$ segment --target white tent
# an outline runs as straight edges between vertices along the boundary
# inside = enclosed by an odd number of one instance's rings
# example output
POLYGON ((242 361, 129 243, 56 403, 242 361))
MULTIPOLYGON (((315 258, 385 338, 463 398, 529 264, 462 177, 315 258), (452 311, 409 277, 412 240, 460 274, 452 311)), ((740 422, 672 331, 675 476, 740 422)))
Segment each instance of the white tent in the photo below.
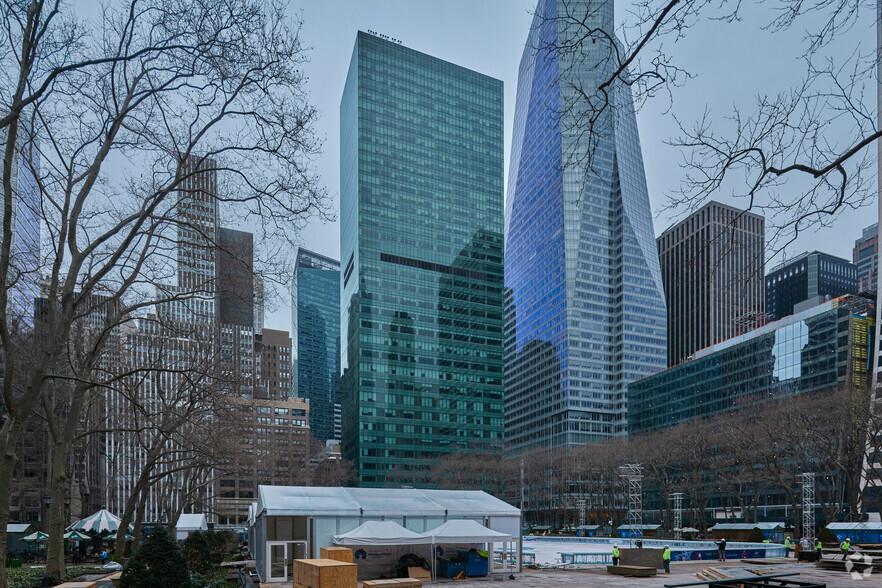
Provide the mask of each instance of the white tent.
POLYGON ((177 540, 185 540, 191 532, 197 531, 207 531, 208 529, 205 513, 199 513, 197 514, 181 514, 179 517, 175 527, 176 537, 177 540))
POLYGON ((334 535, 334 543, 340 545, 399 545, 428 544, 432 543, 432 538, 426 534, 419 534, 409 530, 394 521, 369 521, 343 535, 334 535))
POLYGON ((512 541, 511 535, 492 530, 472 520, 451 520, 438 527, 423 534, 423 536, 430 537, 433 543, 437 544, 442 543, 499 543, 512 541))

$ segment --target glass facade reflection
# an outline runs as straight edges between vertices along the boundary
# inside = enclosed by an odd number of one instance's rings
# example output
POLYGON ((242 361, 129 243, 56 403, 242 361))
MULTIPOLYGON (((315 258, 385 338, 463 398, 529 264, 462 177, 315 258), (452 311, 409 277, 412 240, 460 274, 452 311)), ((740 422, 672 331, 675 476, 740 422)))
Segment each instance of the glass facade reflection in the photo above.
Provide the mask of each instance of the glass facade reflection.
MULTIPOLYGON (((8 311, 14 319, 11 324, 18 321, 22 327, 33 328, 34 323, 35 301, 39 296, 39 287, 41 216, 41 197, 37 179, 40 172, 39 142, 24 124, 20 123, 16 148, 13 154, 11 179, 12 191, 11 224, 12 230, 11 255, 9 273, 8 311)), ((0 130, 0 144, 6 145, 6 130, 0 130)), ((5 215, 4 204, 0 198, 0 215, 5 215)))
POLYGON ((433 465, 440 456, 454 452, 501 453, 503 429, 502 289, 503 159, 503 83, 371 34, 358 33, 341 104, 341 313, 343 416, 343 455, 356 463, 360 486, 406 485, 433 465))
POLYGON ((872 356, 871 335, 874 322, 873 301, 858 296, 836 299, 697 352, 692 360, 628 385, 629 403, 629 433, 636 434, 669 427, 690 419, 713 415, 768 399, 827 389, 843 383, 865 386, 869 379, 869 363, 872 356))
POLYGON ((512 455, 537 447, 579 445, 626 433, 626 384, 666 367, 666 314, 662 282, 632 98, 628 87, 614 83, 609 95, 609 103, 590 136, 580 124, 586 112, 575 93, 575 88, 595 88, 612 73, 609 45, 600 41, 578 54, 548 50, 570 39, 564 23, 584 22, 586 27, 613 31, 613 3, 540 1, 520 65, 507 199, 505 276, 506 284, 506 451, 512 455), (571 18, 558 19, 558 11, 566 8, 571 18))
POLYGON ((292 290, 292 339, 295 375, 292 381, 292 396, 310 400, 310 418, 309 423, 313 436, 320 440, 339 439, 341 434, 340 409, 340 333, 339 328, 340 306, 340 267, 337 261, 301 248, 298 252, 294 274, 294 284, 292 290))

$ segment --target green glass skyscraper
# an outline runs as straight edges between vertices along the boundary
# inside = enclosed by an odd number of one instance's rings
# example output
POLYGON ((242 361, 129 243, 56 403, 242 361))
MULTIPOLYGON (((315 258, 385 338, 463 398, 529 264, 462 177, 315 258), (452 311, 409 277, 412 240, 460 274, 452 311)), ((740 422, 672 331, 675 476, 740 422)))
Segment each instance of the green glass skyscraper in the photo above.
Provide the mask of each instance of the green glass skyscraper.
POLYGON ((429 470, 442 455, 457 452, 501 454, 503 429, 503 82, 410 49, 380 36, 358 32, 341 104, 341 317, 343 425, 343 455, 355 462, 361 486, 430 485, 429 470))

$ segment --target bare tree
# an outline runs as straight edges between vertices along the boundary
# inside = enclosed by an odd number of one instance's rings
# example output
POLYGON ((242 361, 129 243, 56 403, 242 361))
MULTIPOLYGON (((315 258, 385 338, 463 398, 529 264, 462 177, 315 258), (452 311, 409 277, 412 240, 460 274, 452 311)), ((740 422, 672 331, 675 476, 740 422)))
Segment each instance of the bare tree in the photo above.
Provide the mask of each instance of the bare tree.
MULTIPOLYGON (((281 4, 252 0, 152 0, 112 3, 85 19, 72 3, 33 0, 4 3, 2 25, 6 47, 2 53, 0 133, 3 137, 3 232, 0 241, 0 282, 18 286, 38 272, 48 313, 37 354, 21 357, 27 322, 4 312, 0 321, 0 344, 5 359, 2 398, 5 417, 0 430, 0 536, 4 540, 11 490, 9 475, 19 457, 16 448, 28 421, 41 406, 51 411, 52 375, 65 360, 75 325, 94 295, 101 295, 117 306, 117 325, 104 324, 106 332, 161 302, 193 299, 211 288, 201 282, 172 291, 153 287, 175 275, 181 235, 195 235, 210 245, 213 237, 176 215, 176 205, 190 182, 209 161, 223 181, 217 196, 242 219, 259 227, 263 241, 288 237, 307 214, 325 214, 325 198, 309 168, 318 146, 310 129, 316 113, 306 101, 298 23, 285 18, 281 4), (46 234, 38 270, 30 271, 13 248, 13 208, 36 215, 46 234), (16 182, 13 170, 27 171, 28 182, 16 182)), ((74 375, 75 396, 101 387, 92 370, 74 375)), ((97 366, 106 348, 99 340, 80 360, 83 367, 97 366)), ((10 288, 1 288, 0 308, 10 308, 10 288)), ((0 588, 7 586, 5 568, 0 567, 0 588)), ((52 553, 60 551, 60 537, 49 546, 52 553)), ((78 399, 72 408, 80 411, 84 403, 78 399)))
MULTIPOLYGON (((805 28, 801 83, 775 96, 758 86, 754 108, 714 117, 711 105, 696 121, 680 120, 680 134, 670 142, 682 150, 685 174, 680 192, 670 194, 668 208, 680 214, 692 212, 721 190, 740 198, 744 209, 765 213, 771 233, 769 245, 776 253, 808 230, 830 224, 841 210, 869 205, 876 192, 873 147, 882 135, 874 121, 876 47, 831 50, 832 43, 843 40, 858 26, 875 18, 876 2, 857 0, 809 3, 793 0, 780 0, 772 4, 765 32, 785 31, 797 25, 805 28)), ((611 4, 564 0, 551 17, 539 9, 539 25, 551 22, 560 34, 536 48, 550 58, 556 59, 562 71, 577 71, 561 89, 562 130, 575 138, 564 163, 585 171, 586 177, 594 172, 595 152, 602 138, 608 135, 612 118, 652 100, 664 99, 666 108, 671 108, 675 89, 687 83, 693 75, 678 64, 676 43, 704 21, 739 22, 747 12, 759 10, 754 4, 677 0, 640 0, 630 11, 616 31, 611 4)), ((719 106, 731 113, 729 103, 719 106)))

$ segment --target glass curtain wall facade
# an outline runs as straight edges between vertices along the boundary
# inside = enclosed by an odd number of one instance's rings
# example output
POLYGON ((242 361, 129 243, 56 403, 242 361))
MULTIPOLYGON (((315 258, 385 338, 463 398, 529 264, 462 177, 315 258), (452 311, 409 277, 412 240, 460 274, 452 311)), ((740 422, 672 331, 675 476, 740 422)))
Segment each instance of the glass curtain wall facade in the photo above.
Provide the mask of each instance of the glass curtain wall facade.
POLYGON ((768 314, 776 320, 793 314, 795 306, 802 302, 818 297, 820 302, 830 298, 857 293, 859 284, 858 269, 856 265, 844 259, 820 252, 816 251, 809 253, 804 253, 791 260, 776 267, 766 277, 766 304, 768 314))
POLYGON ((314 437, 321 440, 340 439, 341 432, 339 414, 341 401, 340 394, 340 266, 338 261, 301 248, 296 259, 292 306, 294 358, 293 396, 308 399, 310 403, 310 427, 314 437))
POLYGON ((361 486, 410 485, 443 455, 458 452, 499 454, 502 450, 503 416, 502 298, 503 294, 503 82, 369 34, 358 33, 341 105, 341 325, 343 376, 343 455, 355 462, 361 486))
MULTIPOLYGON (((37 178, 40 173, 40 157, 38 140, 24 123, 20 120, 16 147, 13 154, 11 178, 12 189, 10 263, 8 278, 8 308, 3 310, 10 313, 14 320, 10 324, 17 322, 21 327, 32 329, 34 325, 35 301, 40 295, 39 285, 41 256, 40 249, 41 227, 41 196, 37 178)), ((0 145, 6 147, 6 129, 0 131, 0 145)), ((0 198, 0 215, 5 216, 4 204, 0 198)), ((0 234, 0 243, 4 237, 0 234)))
POLYGON ((863 297, 851 296, 836 299, 697 352, 692 360, 629 384, 629 433, 636 434, 670 427, 691 419, 714 415, 765 400, 832 388, 839 384, 849 383, 861 388, 869 383, 874 319, 874 301, 863 297))
POLYGON ((506 452, 514 455, 533 448, 584 444, 626 433, 627 398, 624 389, 629 382, 666 368, 666 308, 631 90, 621 84, 612 84, 607 108, 599 115, 593 133, 579 126, 588 108, 577 97, 574 88, 595 88, 614 71, 609 44, 602 40, 584 45, 586 51, 562 52, 554 48, 591 28, 613 32, 613 2, 540 0, 520 65, 510 167, 505 233, 506 329, 505 335, 506 395, 506 452), (568 23, 583 22, 585 28, 573 31, 568 23))

